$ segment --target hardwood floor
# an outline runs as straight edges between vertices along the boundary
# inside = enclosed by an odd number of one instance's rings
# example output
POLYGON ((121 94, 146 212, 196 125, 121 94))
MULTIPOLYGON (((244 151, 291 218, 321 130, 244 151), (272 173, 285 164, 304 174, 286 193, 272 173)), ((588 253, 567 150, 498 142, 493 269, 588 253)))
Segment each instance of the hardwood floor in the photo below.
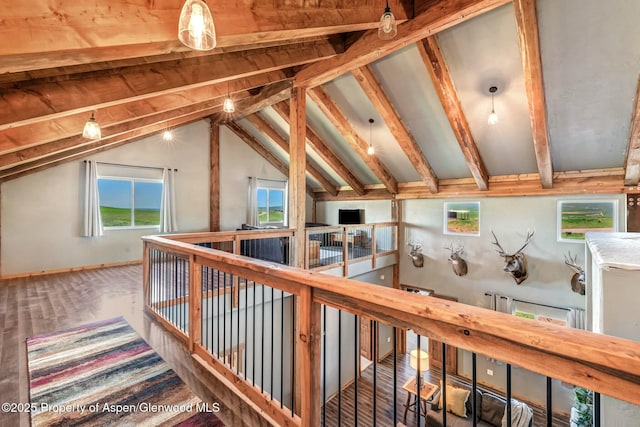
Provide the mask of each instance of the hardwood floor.
MULTIPOLYGON (((403 421, 404 405, 407 399, 407 392, 401 388, 411 376, 415 376, 416 371, 409 366, 409 358, 408 354, 397 355, 395 383, 396 387, 395 406, 393 405, 394 395, 393 357, 389 356, 376 365, 376 382, 377 386, 375 420, 377 426, 394 426, 403 421)), ((336 394, 326 405, 326 412, 323 422, 325 426, 349 426, 358 425, 369 426, 374 425, 373 418, 373 405, 374 399, 373 386, 373 374, 374 366, 372 365, 364 369, 358 381, 357 390, 358 402, 357 423, 355 419, 355 387, 352 383, 342 391, 340 401, 341 410, 339 411, 339 399, 336 394)), ((546 426, 546 416, 543 408, 532 406, 534 414, 534 427, 541 427, 546 426)), ((428 381, 434 384, 439 384, 441 377, 440 370, 432 369, 425 374, 428 381)), ((569 423, 567 417, 554 414, 552 427, 568 427, 569 423)), ((406 422, 406 426, 417 426, 417 414, 408 411, 406 422)), ((468 383, 466 380, 456 377, 457 381, 468 383)), ((424 426, 424 420, 422 416, 420 425, 424 426)), ((453 377, 449 373, 448 378, 453 377)))
MULTIPOLYGON (((148 316, 142 313, 142 266, 128 266, 0 281, 0 330, 2 334, 0 341, 0 403, 29 403, 27 363, 25 338, 30 336, 64 329, 93 321, 119 316, 123 316, 131 325, 167 362, 203 401, 221 403, 221 412, 217 415, 229 426, 256 426, 269 425, 249 406, 236 396, 230 393, 224 384, 204 372, 174 338, 148 316)), ((28 413, 0 413, 0 427, 30 426, 28 413)))

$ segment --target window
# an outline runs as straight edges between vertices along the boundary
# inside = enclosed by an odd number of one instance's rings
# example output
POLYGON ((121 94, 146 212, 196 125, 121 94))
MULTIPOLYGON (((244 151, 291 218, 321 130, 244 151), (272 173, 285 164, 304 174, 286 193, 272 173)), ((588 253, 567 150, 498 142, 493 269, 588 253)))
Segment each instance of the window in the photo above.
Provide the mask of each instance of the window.
POLYGON ((249 216, 255 218, 255 225, 284 227, 288 224, 287 217, 287 181, 281 181, 252 178, 251 187, 251 196, 252 199, 249 216))
POLYGON ((160 227, 160 213, 163 185, 162 176, 157 176, 157 171, 150 172, 146 170, 138 173, 138 168, 99 164, 98 188, 100 211, 103 227, 107 229, 112 228, 147 228, 160 227))

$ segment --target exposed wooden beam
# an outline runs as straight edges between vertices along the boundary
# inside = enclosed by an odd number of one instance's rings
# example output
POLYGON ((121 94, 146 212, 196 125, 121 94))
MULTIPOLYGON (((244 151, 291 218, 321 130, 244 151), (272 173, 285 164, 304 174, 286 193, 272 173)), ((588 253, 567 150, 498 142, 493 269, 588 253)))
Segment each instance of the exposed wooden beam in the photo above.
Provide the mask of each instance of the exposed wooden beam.
POLYGON ((325 58, 336 54, 335 48, 329 43, 313 42, 272 48, 251 50, 220 55, 196 57, 187 60, 165 63, 160 67, 155 65, 130 67, 120 70, 84 74, 80 76, 71 76, 68 80, 37 82, 21 85, 3 90, 0 107, 4 114, 0 116, 0 130, 10 127, 95 109, 170 93, 287 68, 325 58))
MULTIPOLYGON (((288 210, 290 227, 296 230, 293 240, 295 244, 290 252, 292 256, 292 266, 304 268, 306 245, 306 237, 304 232, 306 213, 306 198, 303 189, 306 184, 305 173, 308 169, 306 154, 306 90, 302 88, 293 88, 291 95, 291 108, 290 121, 291 125, 290 142, 287 147, 290 161, 288 210)), ((304 316, 302 312, 311 308, 301 301, 300 310, 301 320, 299 324, 301 330, 304 316)), ((313 426, 320 419, 314 417, 314 423, 304 422, 303 425, 313 426)), ((316 409, 320 407, 318 398, 310 400, 316 403, 316 409)), ((301 367, 305 366, 304 360, 301 360, 301 367)), ((302 383, 302 390, 309 390, 304 387, 302 383)), ((337 193, 334 186, 333 192, 337 193)), ((306 377, 302 373, 302 378, 306 377)), ((304 408, 304 402, 301 407, 304 408)))
POLYGON ((431 36, 416 45, 428 71, 443 108, 462 151, 472 175, 475 179, 477 185, 480 190, 487 190, 489 179, 484 163, 481 158, 475 141, 464 113, 449 71, 435 36, 431 36))
MULTIPOLYGON (((119 137, 129 134, 132 129, 140 128, 156 124, 163 124, 172 119, 178 119, 185 116, 190 117, 195 114, 204 117, 211 115, 227 114, 221 112, 223 100, 222 97, 154 114, 150 114, 131 120, 109 126, 102 126, 103 139, 119 137)), ((5 153, 0 155, 0 169, 28 162, 67 150, 92 145, 92 141, 80 135, 77 135, 44 144, 37 145, 5 153)), ((264 108, 264 106, 279 102, 290 95, 290 82, 284 81, 265 87, 256 95, 243 99, 239 104, 239 109, 246 108, 264 108)))
POLYGON ((399 200, 410 199, 454 198, 505 197, 545 196, 597 194, 617 194, 631 192, 630 188, 624 186, 624 168, 613 168, 592 170, 554 173, 554 186, 550 188, 543 188, 540 183, 539 173, 529 174, 498 176, 490 177, 490 190, 479 190, 473 178, 449 179, 440 179, 439 184, 439 190, 437 194, 431 193, 423 182, 414 182, 400 183, 397 195, 392 195, 379 185, 371 186, 366 186, 367 191, 364 196, 358 196, 349 188, 341 189, 335 198, 327 193, 316 193, 316 201, 368 200, 391 199, 395 198, 399 200))
POLYGON ((638 185, 640 180, 640 79, 639 77, 637 91, 631 120, 630 129, 629 141, 626 155, 625 166, 625 178, 624 183, 629 186, 634 185, 638 185))
POLYGON ((134 142, 151 135, 163 131, 168 127, 173 127, 187 124, 201 119, 206 116, 202 112, 198 112, 161 123, 156 123, 148 126, 135 129, 116 137, 107 137, 83 146, 60 152, 6 169, 0 171, 0 182, 8 181, 78 159, 97 153, 119 147, 126 144, 134 142))
MULTIPOLYGON (((197 114, 201 117, 205 117, 211 114, 222 110, 223 98, 216 98, 211 100, 155 114, 151 114, 132 120, 127 121, 109 126, 102 126, 103 141, 108 138, 112 139, 118 137, 128 134, 132 129, 141 128, 152 125, 161 124, 165 123, 172 119, 197 114)), ((71 137, 62 139, 44 144, 32 146, 0 155, 0 169, 10 166, 30 161, 67 150, 91 145, 93 141, 86 138, 81 135, 76 135, 71 137)))
MULTIPOLYGON (((131 101, 95 110, 96 116, 103 130, 113 125, 120 124, 146 116, 206 102, 225 95, 229 91, 233 97, 239 100, 250 95, 247 91, 282 81, 289 81, 286 72, 282 70, 279 70, 221 83, 216 83, 197 88, 153 97, 139 101, 131 101)), ((16 126, 0 131, 0 152, 9 151, 79 135, 89 116, 86 111, 50 120, 44 120, 21 126, 16 126)))
POLYGON ((260 155, 285 176, 289 176, 289 168, 282 160, 274 155, 259 141, 249 133, 236 122, 229 122, 224 125, 255 151, 260 155))
MULTIPOLYGON (((266 160, 282 173, 286 176, 289 176, 289 167, 280 159, 272 153, 259 141, 250 134, 236 122, 223 123, 226 126, 266 160)), ((307 185, 306 188, 306 193, 313 197, 314 193, 312 188, 307 185)))
POLYGON ((210 149, 209 176, 210 180, 209 185, 210 200, 209 213, 209 231, 220 231, 220 184, 221 180, 220 173, 220 125, 210 120, 210 149))
MULTIPOLYGON (((118 132, 112 133, 105 131, 102 139, 96 142, 83 138, 81 142, 74 140, 75 137, 40 146, 33 147, 15 153, 8 153, 0 157, 0 162, 19 153, 16 161, 23 164, 8 163, 13 167, 0 171, 0 180, 12 179, 84 156, 97 152, 117 147, 164 130, 168 127, 180 126, 202 118, 208 117, 221 110, 221 100, 212 100, 210 108, 201 109, 196 106, 180 109, 179 111, 163 112, 156 115, 146 116, 130 122, 118 132)), ((283 90, 288 97, 290 89, 288 82, 281 82, 263 88, 260 92, 246 100, 248 105, 259 104, 266 100, 273 103, 281 101, 283 90)))
POLYGON ((513 5, 522 60, 531 126, 538 170, 543 188, 549 188, 553 186, 553 170, 551 158, 549 137, 546 116, 546 106, 543 79, 543 72, 540 51, 539 32, 536 8, 536 0, 514 0, 513 5))
POLYGON ((440 191, 437 196, 427 192, 422 183, 405 183, 401 185, 397 197, 403 199, 440 197, 444 198, 457 197, 511 197, 586 194, 619 194, 624 192, 624 171, 620 168, 600 170, 554 173, 554 186, 550 188, 543 188, 541 184, 539 174, 531 174, 500 176, 491 176, 489 190, 485 191, 478 190, 473 181, 465 179, 440 180, 440 191))
MULTIPOLYGON (((364 186, 344 164, 325 142, 321 139, 315 131, 307 124, 306 135, 308 144, 339 176, 347 182, 358 195, 364 195, 364 186)), ((288 102, 280 102, 271 107, 284 119, 287 124, 290 124, 289 112, 290 108, 288 102)))
POLYGON ((291 80, 287 80, 263 87, 258 94, 252 97, 248 97, 241 99, 235 103, 236 112, 232 113, 219 112, 212 117, 214 121, 220 123, 237 120, 246 116, 251 115, 265 108, 290 98, 291 94, 291 80))
POLYGON ((320 86, 307 91, 308 95, 320 109, 328 119, 338 130, 356 153, 364 162, 385 186, 390 193, 397 193, 397 181, 380 161, 377 156, 367 154, 368 143, 361 138, 353 128, 344 114, 320 86))
POLYGON ((511 1, 509 0, 442 0, 437 2, 431 2, 431 5, 413 19, 398 25, 398 33, 394 39, 386 41, 378 39, 377 30, 370 30, 349 47, 347 51, 334 57, 303 68, 296 76, 294 85, 312 88, 327 82, 345 73, 368 64, 385 56, 409 44, 414 43, 428 36, 433 35, 445 29, 470 19, 511 1))
POLYGON ((438 190, 438 179, 413 136, 405 125, 380 84, 369 67, 365 66, 352 70, 352 73, 378 112, 396 140, 398 144, 429 189, 435 194, 438 190))
MULTIPOLYGON (((29 68, 25 71, 0 73, 0 85, 31 80, 54 81, 62 76, 96 72, 103 70, 124 68, 136 66, 156 64, 160 67, 163 62, 180 61, 195 57, 216 55, 253 49, 263 49, 294 44, 315 42, 323 40, 332 43, 338 52, 344 51, 344 38, 341 34, 315 37, 291 39, 278 41, 264 42, 259 41, 248 46, 237 45, 215 49, 208 52, 202 52, 189 49, 185 47, 178 47, 174 50, 167 48, 164 53, 153 56, 144 56, 144 52, 148 45, 127 47, 131 50, 124 49, 123 55, 116 55, 114 60, 97 59, 91 62, 50 68, 42 68, 37 64, 31 64, 31 68, 26 67, 29 55, 23 55, 15 59, 18 68, 29 68), (131 56, 139 48, 143 51, 137 56, 131 56), (124 55, 125 59, 118 59, 124 55)), ((60 52, 45 52, 35 55, 39 57, 44 56, 50 58, 42 66, 52 67, 56 61, 74 61, 80 54, 74 50, 73 54, 67 55, 60 52)), ((10 57, 0 55, 0 70, 17 67, 8 65, 10 57)), ((86 56, 100 57, 105 49, 101 48, 87 49, 86 56)), ((178 41, 171 41, 172 45, 178 41)))
MULTIPOLYGON (((246 118, 252 125, 267 136, 273 141, 288 154, 290 151, 290 145, 284 136, 280 134, 277 130, 260 115, 257 113, 247 116, 246 118)), ((337 186, 326 177, 322 171, 321 171, 306 159, 306 170, 313 179, 320 183, 321 187, 326 191, 333 195, 337 195, 337 186)))
MULTIPOLYGON (((178 42, 176 33, 182 1, 175 0, 160 2, 135 2, 99 0, 93 3, 64 2, 64 7, 45 0, 32 0, 27 7, 18 2, 7 2, 3 5, 0 29, 0 51, 5 55, 0 62, 0 74, 41 68, 60 67, 118 60, 136 57, 150 57, 190 50, 178 42)), ((385 0, 340 0, 328 2, 291 2, 287 1, 265 2, 238 2, 234 0, 221 0, 208 3, 215 20, 218 50, 239 46, 249 47, 259 43, 285 43, 291 40, 376 28, 385 0)), ((393 0, 391 5, 397 18, 401 21, 411 17, 393 0)))

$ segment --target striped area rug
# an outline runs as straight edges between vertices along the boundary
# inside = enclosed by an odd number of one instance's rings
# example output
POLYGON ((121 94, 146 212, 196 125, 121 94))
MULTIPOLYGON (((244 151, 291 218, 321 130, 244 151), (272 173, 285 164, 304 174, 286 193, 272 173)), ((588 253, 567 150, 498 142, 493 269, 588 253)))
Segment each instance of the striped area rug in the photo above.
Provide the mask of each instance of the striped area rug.
POLYGON ((130 326, 122 317, 84 325, 63 331, 27 338, 27 345, 32 426, 67 426, 71 425, 94 426, 151 426, 198 425, 223 426, 222 422, 212 413, 219 409, 217 404, 201 402, 164 361, 130 326))

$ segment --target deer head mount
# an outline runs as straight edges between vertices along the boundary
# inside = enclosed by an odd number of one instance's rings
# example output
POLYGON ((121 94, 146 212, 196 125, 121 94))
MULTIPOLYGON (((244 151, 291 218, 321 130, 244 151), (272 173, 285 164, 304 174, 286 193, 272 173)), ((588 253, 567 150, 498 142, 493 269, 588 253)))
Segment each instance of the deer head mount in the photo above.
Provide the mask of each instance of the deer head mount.
POLYGON ((451 263, 454 273, 458 276, 462 276, 466 275, 468 270, 466 261, 461 257, 464 250, 464 246, 460 243, 454 248, 451 242, 448 247, 444 247, 450 251, 448 259, 451 263))
POLYGON ((529 243, 535 232, 528 231, 524 245, 513 254, 509 254, 503 249, 493 231, 491 231, 494 239, 492 243, 498 248, 497 251, 502 258, 503 256, 505 263, 503 269, 504 271, 509 273, 514 279, 519 286, 528 277, 526 256, 522 252, 529 243))
POLYGON ((571 287, 572 291, 580 294, 581 295, 585 295, 585 272, 583 268, 576 263, 577 255, 572 257, 571 252, 569 252, 568 255, 565 255, 565 264, 569 266, 574 272, 574 273, 571 279, 571 287))
POLYGON ((411 241, 407 243, 411 248, 408 255, 411 259, 414 266, 418 268, 422 268, 424 264, 424 257, 422 253, 422 243, 411 241))

